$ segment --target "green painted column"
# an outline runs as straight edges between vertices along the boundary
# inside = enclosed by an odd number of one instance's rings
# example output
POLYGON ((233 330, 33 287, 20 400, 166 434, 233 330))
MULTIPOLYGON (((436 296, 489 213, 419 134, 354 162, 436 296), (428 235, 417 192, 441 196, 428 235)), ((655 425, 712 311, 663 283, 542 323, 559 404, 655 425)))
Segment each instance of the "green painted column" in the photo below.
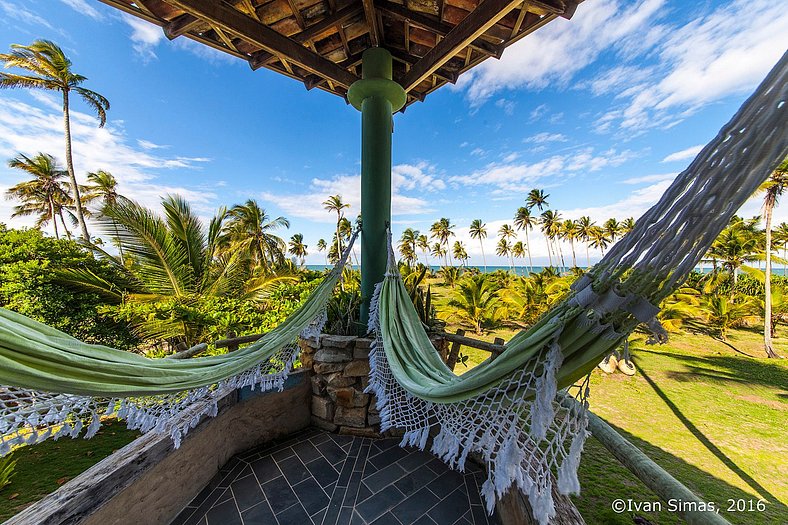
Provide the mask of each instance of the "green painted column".
POLYGON ((391 184, 393 113, 401 109, 406 101, 406 95, 402 87, 392 80, 392 59, 390 53, 382 48, 370 48, 362 54, 362 79, 355 82, 348 91, 348 100, 362 115, 361 180, 361 209, 362 223, 361 246, 361 289, 362 299, 360 332, 366 332, 370 301, 376 284, 383 279, 387 262, 386 229, 391 217, 391 184))

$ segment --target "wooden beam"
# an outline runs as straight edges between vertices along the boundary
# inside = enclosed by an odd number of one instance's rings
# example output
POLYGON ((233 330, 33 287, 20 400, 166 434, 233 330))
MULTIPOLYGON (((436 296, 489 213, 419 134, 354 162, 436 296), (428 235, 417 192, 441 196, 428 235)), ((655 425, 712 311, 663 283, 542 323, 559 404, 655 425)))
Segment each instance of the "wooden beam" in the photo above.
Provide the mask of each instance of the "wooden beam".
POLYGON ((512 10, 523 2, 521 0, 486 0, 470 13, 458 24, 434 47, 420 60, 416 63, 400 82, 406 92, 412 89, 429 76, 512 10))
POLYGON ((218 26, 225 31, 262 48, 271 53, 285 58, 290 61, 311 72, 324 77, 342 86, 347 88, 359 78, 355 75, 341 68, 333 62, 308 49, 301 44, 284 36, 272 29, 222 2, 215 2, 211 0, 168 0, 170 4, 178 7, 198 17, 218 26))
POLYGON ((193 15, 186 13, 177 17, 165 25, 163 29, 166 36, 170 41, 186 33, 199 26, 203 21, 193 15))
MULTIPOLYGON (((415 26, 428 31, 435 33, 439 36, 444 36, 452 30, 453 26, 440 20, 436 17, 413 11, 408 10, 402 6, 386 0, 377 0, 376 6, 378 10, 397 20, 406 21, 415 26)), ((496 56, 497 52, 496 46, 493 44, 481 39, 476 39, 470 45, 477 50, 490 56, 496 56)))
POLYGON ((297 23, 302 32, 305 27, 304 19, 296 5, 295 0, 287 0, 288 4, 292 11, 297 23))
POLYGON ((377 18, 375 14, 375 7, 373 4, 373 0, 362 0, 363 7, 367 24, 369 28, 372 45, 374 47, 380 46, 381 39, 377 22, 377 18))
POLYGON ((511 37, 516 36, 518 32, 519 32, 526 14, 527 14, 528 10, 528 3, 527 1, 522 4, 520 8, 519 14, 511 33, 511 37))
MULTIPOLYGON (((359 14, 362 10, 361 6, 356 4, 345 7, 334 14, 308 27, 303 31, 289 38, 299 43, 305 43, 310 41, 314 38, 332 27, 339 26, 347 20, 359 14)), ((253 54, 250 64, 252 68, 256 70, 276 59, 274 55, 265 51, 261 51, 253 54)))

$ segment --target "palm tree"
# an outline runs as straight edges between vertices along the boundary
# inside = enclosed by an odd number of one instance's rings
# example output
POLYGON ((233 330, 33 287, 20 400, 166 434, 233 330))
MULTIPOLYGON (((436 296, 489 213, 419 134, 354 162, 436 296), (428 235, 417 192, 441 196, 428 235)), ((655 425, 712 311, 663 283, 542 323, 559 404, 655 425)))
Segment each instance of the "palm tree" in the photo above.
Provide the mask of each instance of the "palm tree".
POLYGON ((582 216, 576 221, 577 238, 582 239, 586 245, 587 263, 587 267, 590 267, 589 245, 592 239, 595 225, 589 216, 582 216))
POLYGON ((610 239, 610 242, 615 242, 621 232, 621 224, 614 218, 610 218, 603 223, 602 227, 605 232, 606 236, 610 239))
POLYGON ((428 237, 424 234, 420 234, 417 238, 416 243, 419 249, 421 249, 425 257, 425 264, 429 269, 430 267, 428 256, 428 253, 430 248, 429 241, 428 237))
POLYGON ((446 250, 441 243, 435 242, 431 248, 431 255, 439 259, 439 261, 441 257, 445 259, 446 254, 446 250))
POLYGON ((722 341, 727 341, 727 333, 730 328, 745 322, 754 320, 756 317, 755 312, 757 308, 757 302, 756 298, 739 294, 731 296, 724 294, 712 294, 706 296, 701 303, 701 308, 705 315, 706 319, 706 323, 709 327, 717 329, 719 336, 722 341))
POLYGON ((486 273, 487 269, 486 262, 486 258, 483 247, 483 241, 487 236, 486 224, 480 219, 476 219, 471 222, 469 233, 471 237, 479 241, 482 253, 485 272, 486 273))
POLYGON ((448 265, 452 265, 451 260, 451 255, 448 251, 448 239, 456 234, 451 230, 455 227, 448 218, 441 218, 432 225, 430 229, 432 237, 438 239, 441 244, 447 247, 446 253, 448 254, 448 265))
MULTIPOLYGON (((316 247, 318 251, 318 252, 322 252, 326 250, 327 246, 325 239, 320 238, 317 242, 316 247)), ((328 265, 328 260, 326 254, 326 265, 328 265)))
POLYGON ((90 237, 87 228, 78 185, 73 164, 69 105, 71 91, 79 95, 96 114, 99 120, 99 127, 103 127, 106 122, 106 112, 110 106, 109 101, 98 93, 80 86, 87 78, 71 71, 72 64, 58 45, 46 40, 37 40, 28 46, 16 44, 11 45, 11 53, 0 54, 0 62, 4 62, 6 68, 18 68, 30 73, 22 74, 0 72, 0 88, 25 88, 58 91, 62 94, 65 137, 65 153, 67 170, 71 183, 76 216, 84 240, 89 243, 90 237))
POLYGON ((524 247, 523 242, 518 240, 512 247, 511 252, 513 257, 520 258, 524 258, 526 254, 525 245, 524 247))
POLYGON ((287 247, 283 239, 272 233, 279 228, 289 228, 290 224, 288 220, 282 216, 272 219, 258 204, 254 199, 249 199, 242 205, 235 205, 227 213, 227 223, 226 228, 228 240, 232 243, 232 249, 246 252, 255 265, 261 267, 264 273, 270 273, 274 265, 283 263, 287 247))
POLYGON ((487 274, 481 274, 476 276, 463 279, 459 282, 447 304, 455 310, 448 315, 459 318, 461 322, 468 323, 477 334, 481 334, 483 326, 494 323, 499 319, 502 305, 494 284, 487 274))
POLYGON ((590 245, 595 248, 600 250, 603 258, 604 256, 604 249, 610 244, 610 239, 604 229, 598 226, 592 226, 590 234, 590 245))
POLYGON ((455 241, 454 245, 452 250, 454 258, 460 261, 463 266, 465 266, 468 258, 469 258, 466 250, 462 241, 455 241))
MULTIPOLYGON (((86 205, 99 201, 101 206, 113 205, 120 200, 127 199, 117 192, 117 181, 113 175, 103 170, 87 173, 88 184, 82 187, 82 201, 86 205)), ((120 252, 120 258, 123 259, 123 251, 118 239, 119 233, 115 227, 115 240, 120 252)))
MULTIPOLYGON (((511 246, 505 237, 501 237, 496 245, 496 254, 502 257, 509 257, 511 250, 511 246)), ((511 263, 510 266, 511 269, 511 263)))
MULTIPOLYGON (((775 246, 779 246, 783 251, 783 259, 788 261, 788 223, 782 222, 774 229, 773 234, 775 246)), ((783 266, 783 276, 786 276, 786 264, 784 261, 783 266)))
POLYGON ((622 237, 634 229, 635 225, 635 221, 633 217, 627 217, 620 225, 620 234, 622 237))
POLYGON ((767 357, 772 358, 778 357, 772 346, 772 337, 771 270, 772 228, 772 216, 773 210, 783 192, 788 184, 788 160, 786 158, 762 185, 759 189, 765 192, 763 208, 765 220, 765 275, 764 282, 765 286, 764 305, 765 310, 764 321, 764 349, 767 357))
POLYGON ((561 237, 569 241, 572 253, 572 262, 573 268, 577 268, 576 258, 576 254, 575 250, 574 241, 577 237, 577 226, 576 222, 570 219, 566 219, 563 223, 561 227, 561 237))
POLYGON ((526 205, 529 210, 533 209, 536 206, 540 212, 544 209, 543 208, 548 206, 547 199, 550 196, 545 194, 543 190, 537 189, 532 189, 529 193, 526 198, 526 205))
POLYGON ((747 261, 762 258, 762 252, 759 237, 752 229, 750 224, 735 215, 728 226, 721 232, 708 251, 708 256, 716 261, 722 261, 722 265, 732 276, 735 285, 738 281, 738 271, 747 261))
POLYGON ((340 231, 340 223, 344 215, 343 209, 350 208, 350 204, 344 203, 340 194, 330 196, 327 200, 322 203, 325 209, 330 212, 334 212, 337 214, 336 237, 336 242, 338 243, 337 250, 338 257, 342 255, 342 249, 340 231))
POLYGON ((406 228, 403 232, 399 244, 399 250, 408 265, 413 265, 418 259, 416 252, 416 244, 420 232, 411 228, 406 228))
POLYGON ((508 246, 506 252, 510 259, 510 267, 514 272, 514 263, 512 255, 511 246, 508 239, 516 238, 516 233, 514 229, 508 224, 503 224, 499 230, 499 235, 501 235, 502 239, 505 239, 508 246))
POLYGON ((44 153, 40 153, 32 158, 21 154, 9 161, 9 167, 22 170, 33 176, 32 180, 21 182, 10 188, 6 191, 6 198, 10 199, 14 198, 19 200, 23 203, 15 207, 12 217, 35 215, 38 217, 35 224, 36 228, 41 228, 51 220, 54 228, 55 237, 59 239, 57 220, 59 216, 66 233, 70 236, 63 217, 63 209, 69 210, 73 202, 64 186, 62 179, 66 177, 66 172, 60 168, 53 157, 44 153))
POLYGON ((538 224, 538 219, 531 214, 531 209, 527 207, 519 207, 514 218, 514 224, 517 229, 525 231, 526 239, 525 249, 527 251, 529 263, 529 273, 533 271, 530 249, 530 244, 528 234, 529 230, 534 228, 534 226, 538 224))
POLYGON ((305 257, 308 255, 307 248, 308 246, 303 243, 303 234, 297 233, 292 236, 289 242, 289 253, 296 257, 300 260, 300 265, 303 266, 305 261, 305 257))
MULTIPOLYGON (((547 241, 548 253, 550 260, 550 266, 553 266, 550 248, 550 242, 554 241, 560 230, 560 216, 558 213, 551 210, 546 210, 541 215, 541 229, 547 241)), ((560 262, 558 253, 556 253, 556 263, 560 262)))

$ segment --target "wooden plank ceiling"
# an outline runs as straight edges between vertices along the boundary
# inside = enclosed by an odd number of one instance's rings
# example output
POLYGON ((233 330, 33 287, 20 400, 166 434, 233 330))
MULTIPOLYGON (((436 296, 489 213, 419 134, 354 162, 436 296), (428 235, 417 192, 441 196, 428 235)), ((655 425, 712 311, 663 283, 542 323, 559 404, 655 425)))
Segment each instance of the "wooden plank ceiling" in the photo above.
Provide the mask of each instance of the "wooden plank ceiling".
POLYGON ((361 55, 368 47, 379 46, 389 49, 394 59, 394 79, 402 85, 408 94, 408 104, 423 100, 430 93, 448 82, 455 83, 459 75, 490 57, 500 58, 505 48, 557 17, 571 18, 580 0, 210 0, 99 0, 104 3, 160 26, 168 38, 187 37, 247 61, 254 70, 264 67, 303 82, 308 89, 318 88, 345 97, 349 87, 361 74, 361 55))

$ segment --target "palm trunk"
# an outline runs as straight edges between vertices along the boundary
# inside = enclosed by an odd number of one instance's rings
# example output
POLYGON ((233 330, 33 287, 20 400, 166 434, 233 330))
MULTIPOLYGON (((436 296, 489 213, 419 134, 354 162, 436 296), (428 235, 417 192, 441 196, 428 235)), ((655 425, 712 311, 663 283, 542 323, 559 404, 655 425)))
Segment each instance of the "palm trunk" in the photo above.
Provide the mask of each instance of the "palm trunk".
POLYGON ((586 247, 587 263, 587 269, 591 267, 590 262, 589 247, 588 243, 586 243, 586 247))
POLYGON ((550 246, 550 241, 549 237, 546 236, 546 237, 548 252, 549 264, 551 268, 553 265, 552 260, 552 256, 550 246))
POLYGON ((61 210, 58 214, 60 218, 64 231, 66 235, 67 239, 71 240, 71 233, 68 228, 66 224, 61 210))
POLYGON ((59 240, 59 235, 57 225, 57 217, 54 210, 54 203, 51 197, 50 196, 49 203, 50 217, 51 217, 54 228, 55 237, 59 240))
POLYGON ((480 247, 482 252, 484 265, 485 273, 487 273, 486 257, 484 252, 482 239, 480 237, 480 247))
POLYGON ((576 258, 576 254, 574 244, 574 242, 572 238, 570 238, 570 244, 572 252, 572 257, 573 267, 575 268, 577 267, 576 258))
POLYGON ((81 199, 73 165, 69 108, 69 94, 68 90, 63 90, 63 109, 64 121, 67 170, 71 181, 73 196, 75 202, 76 214, 78 222, 83 238, 86 243, 90 243, 90 236, 87 229, 81 199))
POLYGON ((526 226, 525 230, 526 238, 526 250, 528 255, 529 263, 529 275, 533 272, 533 268, 531 255, 530 250, 530 246, 528 234, 528 229, 526 226))
POLYGON ((771 230, 772 222, 772 214, 774 203, 767 194, 765 205, 765 234, 766 238, 765 261, 765 296, 764 301, 765 305, 764 320, 764 350, 768 358, 774 358, 779 357, 773 349, 772 338, 772 313, 771 290, 771 242, 772 234, 771 230))

